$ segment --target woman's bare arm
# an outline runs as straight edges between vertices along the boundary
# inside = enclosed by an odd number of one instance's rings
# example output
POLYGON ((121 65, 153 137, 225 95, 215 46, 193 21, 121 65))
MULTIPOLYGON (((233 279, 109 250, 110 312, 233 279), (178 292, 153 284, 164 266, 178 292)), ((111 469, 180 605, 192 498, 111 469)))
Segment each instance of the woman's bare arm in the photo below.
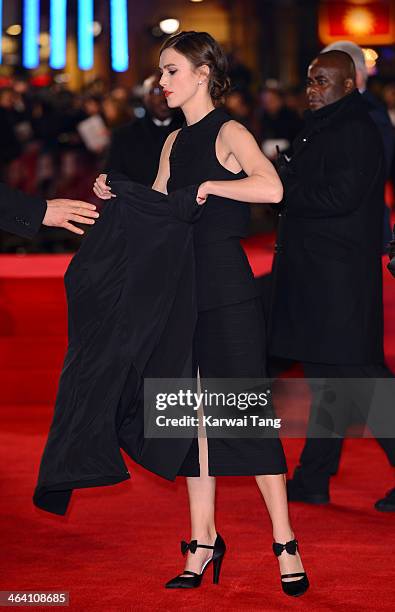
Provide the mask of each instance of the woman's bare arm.
POLYGON ((157 175, 151 189, 158 191, 162 193, 167 194, 167 182, 169 178, 170 174, 170 169, 169 158, 172 147, 175 139, 177 135, 180 130, 179 129, 170 133, 165 142, 163 146, 160 158, 159 166, 157 175))
POLYGON ((250 203, 280 203, 283 196, 283 188, 279 177, 272 163, 264 156, 251 133, 238 122, 231 120, 222 127, 218 136, 221 149, 228 156, 233 155, 248 177, 243 179, 224 181, 207 181, 200 186, 198 194, 198 203, 203 203, 209 194, 250 203))

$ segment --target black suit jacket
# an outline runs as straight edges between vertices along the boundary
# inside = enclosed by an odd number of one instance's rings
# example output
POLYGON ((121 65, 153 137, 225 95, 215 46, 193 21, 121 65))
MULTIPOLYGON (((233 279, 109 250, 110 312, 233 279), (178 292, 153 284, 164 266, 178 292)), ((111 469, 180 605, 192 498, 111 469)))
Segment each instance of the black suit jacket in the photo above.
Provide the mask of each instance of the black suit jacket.
POLYGON ((0 228, 8 232, 27 238, 32 238, 39 230, 46 212, 47 205, 45 200, 41 198, 27 195, 20 191, 13 189, 0 182, 0 228))
POLYGON ((357 90, 337 102, 307 115, 307 126, 294 143, 294 154, 289 164, 281 173, 285 188, 284 213, 280 224, 278 253, 275 258, 270 350, 271 354, 303 361, 333 364, 370 364, 383 362, 382 264, 381 259, 383 200, 385 169, 382 143, 377 129, 369 115, 369 109, 357 90))
POLYGON ((120 446, 136 461, 148 469, 168 479, 174 479, 191 444, 191 439, 181 438, 170 440, 144 437, 144 408, 141 394, 143 378, 164 378, 192 377, 192 341, 197 315, 192 224, 202 212, 196 201, 197 185, 175 191, 168 196, 132 182, 111 180, 112 191, 118 196, 109 202, 71 262, 65 276, 69 322, 69 343, 60 380, 53 419, 41 463, 34 501, 39 508, 58 514, 65 514, 73 488, 109 485, 131 478, 120 452, 120 446))
POLYGON ((105 164, 105 171, 122 173, 131 180, 150 187, 156 179, 162 147, 168 135, 181 126, 181 119, 175 116, 168 126, 156 126, 148 112, 144 117, 114 130, 105 164))

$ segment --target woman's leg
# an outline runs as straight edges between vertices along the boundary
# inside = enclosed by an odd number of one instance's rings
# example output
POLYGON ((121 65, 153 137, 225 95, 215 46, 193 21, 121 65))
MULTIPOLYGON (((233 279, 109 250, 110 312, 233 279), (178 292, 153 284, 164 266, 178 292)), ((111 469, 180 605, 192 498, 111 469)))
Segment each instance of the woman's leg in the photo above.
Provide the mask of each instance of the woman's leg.
MULTIPOLYGON (((203 378, 231 378, 246 377, 257 378, 265 376, 264 329, 258 301, 240 304, 211 311, 200 313, 196 337, 197 353, 200 371, 203 378)), ((215 478, 208 475, 208 464, 207 439, 199 436, 200 477, 187 477, 191 519, 191 539, 196 539, 202 543, 213 544, 216 536, 214 517, 215 495, 215 478)), ((276 542, 284 543, 295 538, 289 521, 285 479, 285 474, 257 475, 256 480, 266 504, 273 526, 273 536, 276 542)), ((298 553, 294 556, 284 552, 279 558, 281 574, 303 571, 303 567, 298 553)), ((197 549, 195 554, 188 553, 185 569, 200 572, 201 566, 211 553, 205 549, 197 549)), ((250 456, 255 458, 261 454, 257 451, 250 456)), ((248 443, 252 447, 256 441, 252 440, 248 443)), ((268 447, 271 439, 267 439, 268 447)), ((235 458, 229 457, 230 462, 235 458)))
MULTIPOLYGON (((216 478, 208 475, 208 458, 207 439, 204 437, 199 437, 199 451, 200 473, 200 477, 187 477, 187 484, 190 508, 191 532, 191 540, 196 540, 202 544, 214 545, 216 534, 214 514, 215 510, 215 498, 216 478)), ((212 549, 197 548, 195 553, 188 552, 185 569, 200 573, 202 567, 205 561, 212 556, 212 549)))
MULTIPOLYGON (((200 423, 198 430, 198 440, 200 475, 196 477, 186 477, 187 486, 190 510, 191 540, 196 540, 201 544, 214 545, 217 535, 215 525, 215 504, 216 478, 208 475, 208 446, 204 428, 201 426, 203 413, 202 408, 200 408, 197 413, 200 423)), ((213 551, 209 549, 197 548, 195 553, 188 552, 184 569, 198 573, 200 573, 205 561, 211 557, 213 551)), ((199 353, 197 339, 199 332, 199 319, 198 321, 195 334, 194 351, 194 359, 196 374, 198 371, 199 353)), ((183 576, 190 578, 192 576, 184 573, 183 576)))
MULTIPOLYGON (((255 477, 259 488, 263 497, 272 522, 273 532, 273 538, 275 541, 283 544, 295 538, 295 535, 291 526, 288 511, 288 506, 286 488, 286 478, 285 474, 278 474, 274 475, 259 475, 255 477)), ((300 572, 304 571, 298 550, 295 555, 291 555, 285 551, 278 557, 281 574, 300 572)), ((299 580, 300 578, 286 578, 285 581, 299 580)))

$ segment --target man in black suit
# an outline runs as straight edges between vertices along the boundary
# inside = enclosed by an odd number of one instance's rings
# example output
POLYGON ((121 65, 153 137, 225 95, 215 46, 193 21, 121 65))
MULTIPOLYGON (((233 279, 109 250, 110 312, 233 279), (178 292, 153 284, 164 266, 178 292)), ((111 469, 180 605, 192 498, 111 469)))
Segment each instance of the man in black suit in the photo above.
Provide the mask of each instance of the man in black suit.
MULTIPOLYGON (((383 343, 382 280, 381 258, 385 171, 383 148, 379 133, 369 114, 369 108, 356 87, 354 63, 349 55, 341 51, 329 51, 318 56, 308 68, 307 93, 310 109, 306 114, 306 127, 294 142, 291 162, 284 161, 278 166, 285 190, 274 269, 274 290, 272 302, 269 351, 273 357, 302 362, 306 377, 313 379, 359 379, 392 378, 392 374, 384 364, 383 343)), ((329 500, 329 479, 337 468, 343 441, 341 437, 308 437, 293 478, 288 483, 289 500, 326 504, 329 500)), ((395 446, 393 438, 377 438, 391 464, 395 468, 395 446)), ((390 493, 375 506, 378 510, 395 511, 394 494, 390 493)), ((318 403, 316 415, 323 415, 324 408, 318 403)))
POLYGON ((84 234, 83 230, 75 226, 73 222, 92 225, 99 215, 96 211, 96 206, 86 202, 67 199, 53 199, 47 201, 39 197, 27 195, 20 191, 11 188, 0 182, 0 229, 27 238, 33 238, 42 225, 64 228, 76 234, 84 234))
POLYGON ((175 114, 168 106, 159 82, 161 75, 155 72, 143 82, 143 100, 146 112, 143 118, 137 119, 130 123, 114 130, 109 150, 105 164, 105 172, 118 172, 127 176, 131 180, 150 187, 154 182, 159 164, 160 155, 164 142, 170 133, 181 126, 182 122, 179 114, 175 114))
MULTIPOLYGON (((334 50, 339 50, 348 53, 351 57, 354 63, 356 72, 356 85, 363 98, 370 104, 369 113, 379 131, 384 148, 385 167, 386 169, 385 177, 387 181, 390 177, 395 145, 394 132, 388 112, 386 108, 367 88, 368 73, 364 55, 361 47, 350 41, 345 40, 343 41, 337 41, 324 48, 323 52, 334 50)), ((390 212, 388 207, 384 205, 383 251, 388 253, 388 244, 391 239, 390 212)))

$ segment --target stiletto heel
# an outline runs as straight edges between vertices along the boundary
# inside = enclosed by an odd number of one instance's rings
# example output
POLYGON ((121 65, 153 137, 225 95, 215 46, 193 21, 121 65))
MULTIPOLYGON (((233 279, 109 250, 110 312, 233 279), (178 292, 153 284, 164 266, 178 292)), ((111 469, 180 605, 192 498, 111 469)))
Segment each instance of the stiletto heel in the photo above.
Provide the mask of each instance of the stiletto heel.
POLYGON ((226 549, 225 543, 219 533, 217 536, 214 545, 210 545, 198 544, 197 540, 193 540, 188 543, 184 541, 181 542, 181 552, 185 555, 189 549, 194 555, 198 547, 205 548, 213 550, 213 554, 203 565, 200 574, 189 570, 186 570, 165 584, 165 588, 195 588, 200 586, 204 573, 211 562, 213 562, 213 583, 218 585, 222 562, 226 549), (188 574, 185 576, 182 574, 188 574), (186 576, 192 576, 190 578, 186 576))
POLYGON ((223 554, 222 556, 216 559, 213 559, 213 582, 214 584, 218 584, 220 575, 221 567, 223 558, 223 554))
MULTIPOLYGON (((284 593, 291 596, 299 596, 305 593, 309 587, 309 581, 306 572, 296 572, 298 573, 282 574, 281 577, 281 582, 284 593), (291 578, 294 577, 302 577, 296 581, 284 581, 283 578, 291 578)), ((288 554, 295 555, 299 547, 296 538, 284 544, 273 542, 272 546, 274 554, 279 557, 285 549, 288 554)))

